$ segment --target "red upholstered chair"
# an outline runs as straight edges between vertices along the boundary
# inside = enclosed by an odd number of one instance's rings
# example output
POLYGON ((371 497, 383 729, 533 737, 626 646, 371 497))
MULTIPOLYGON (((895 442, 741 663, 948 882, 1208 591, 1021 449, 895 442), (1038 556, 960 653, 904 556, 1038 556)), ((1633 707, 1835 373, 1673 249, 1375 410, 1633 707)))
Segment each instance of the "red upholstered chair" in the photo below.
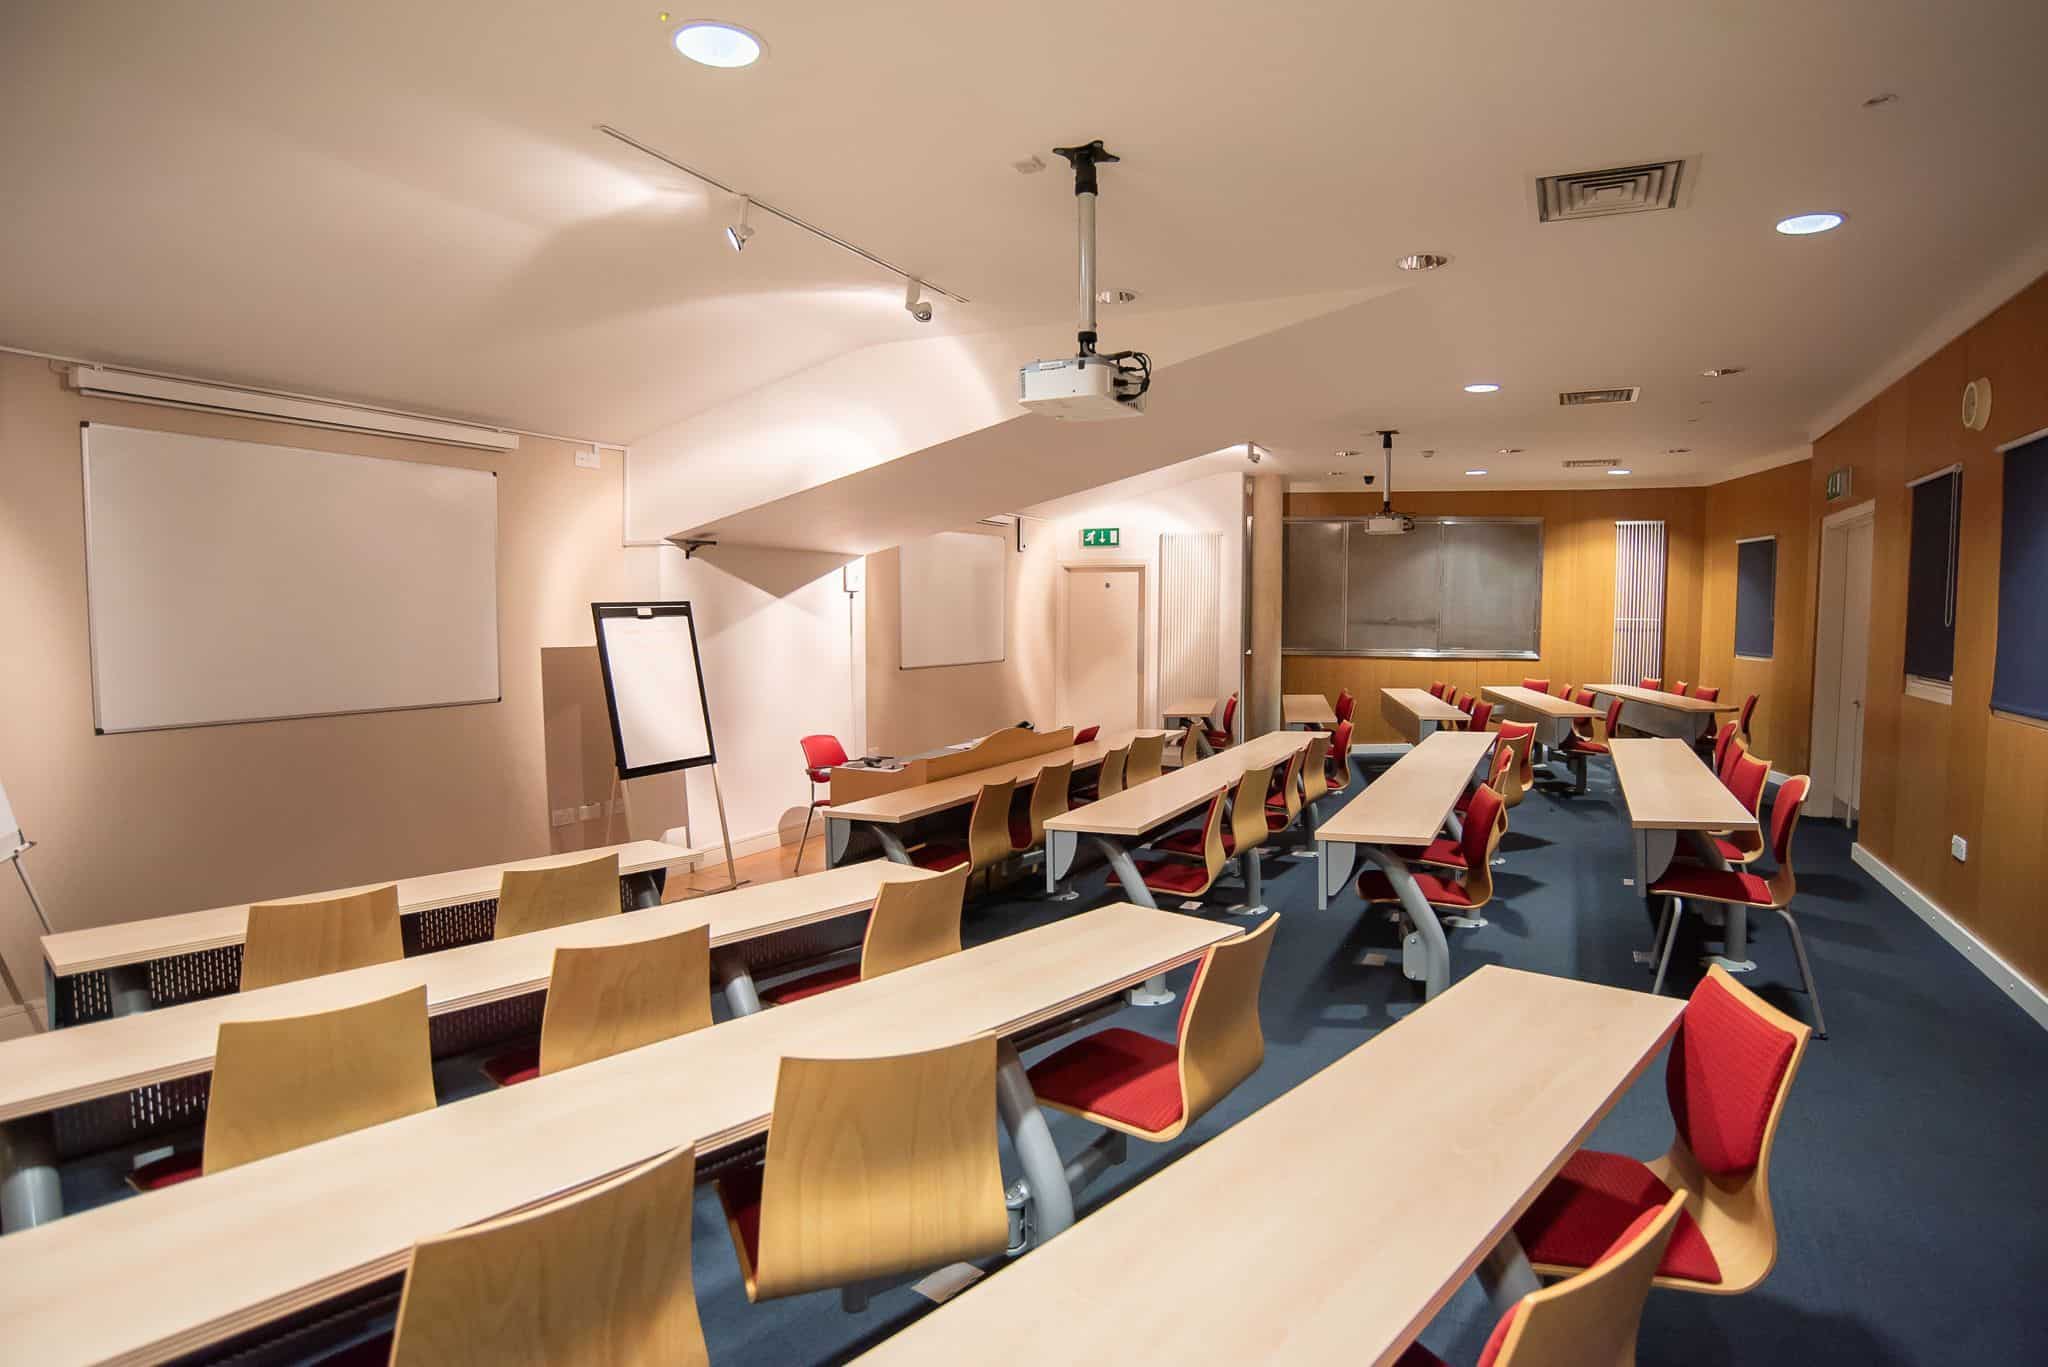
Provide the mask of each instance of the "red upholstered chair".
POLYGON ((1097 768, 1094 781, 1079 785, 1070 784, 1070 807, 1078 807, 1114 795, 1124 789, 1125 767, 1131 751, 1130 743, 1105 752, 1097 768))
POLYGON ((1532 755, 1536 729, 1532 724, 1504 720, 1498 728, 1496 746, 1513 748, 1517 760, 1508 776, 1507 785, 1500 793, 1509 808, 1519 805, 1525 794, 1534 787, 1535 777, 1532 755))
POLYGON ((1352 776, 1349 761, 1350 744, 1352 733, 1352 722, 1340 721, 1332 734, 1326 766, 1327 792, 1333 794, 1342 793, 1350 789, 1352 776))
POLYGON ((1069 761, 1042 767, 1034 780, 1026 811, 1018 812, 1013 808, 1009 816, 1011 852, 1019 855, 1044 844, 1044 822, 1071 809, 1070 791, 1073 762, 1069 761))
POLYGON ((1720 691, 1718 687, 1709 687, 1702 685, 1695 685, 1690 695, 1699 700, 1712 702, 1717 701, 1720 691))
POLYGON ((816 810, 831 805, 829 794, 821 800, 814 789, 820 784, 829 784, 832 767, 847 763, 847 753, 836 737, 829 734, 815 734, 799 738, 804 758, 806 776, 811 788, 803 834, 800 840, 794 871, 800 872, 803 852, 816 810))
POLYGON ((1662 690, 1662 678, 1650 677, 1643 677, 1639 683, 1640 688, 1655 690, 1662 690))
MULTIPOLYGON (((1578 687, 1563 695, 1580 707, 1597 708, 1596 696, 1592 691, 1578 687)), ((1594 720, 1590 718, 1574 718, 1571 724, 1573 732, 1583 739, 1590 740, 1598 739, 1594 729, 1594 720)))
POLYGON ((1264 800, 1265 819, 1270 834, 1278 834, 1292 827, 1299 816, 1303 806, 1302 782, 1301 778, 1305 747, 1291 755, 1283 769, 1278 785, 1264 800))
MULTIPOLYGON (((1271 785, 1273 766, 1267 765, 1244 771, 1235 787, 1229 806, 1229 825, 1219 833, 1226 862, 1264 843, 1269 834, 1269 824, 1263 808, 1266 792, 1271 785)), ((1200 859, 1206 858, 1208 834, 1205 815, 1204 825, 1176 831, 1152 844, 1152 848, 1162 852, 1200 859)))
MULTIPOLYGON (((1234 723, 1239 702, 1238 694, 1234 693, 1227 699, 1217 728, 1205 728, 1205 738, 1212 749, 1219 750, 1232 745, 1234 737, 1234 723)), ((1193 762, 1194 756, 1190 755, 1184 762, 1193 762)))
POLYGON ((1571 700, 1577 690, 1575 685, 1568 683, 1560 683, 1556 689, 1556 696, 1562 699, 1571 700))
POLYGON ((1175 1041, 1169 1042, 1125 1028, 1109 1028, 1071 1043, 1030 1068, 1028 1077, 1040 1105, 1072 1114, 1104 1127, 1157 1143, 1177 1137, 1260 1066, 1264 1048, 1258 1010, 1259 990, 1278 918, 1275 914, 1249 933, 1211 946, 1201 959, 1179 1017, 1175 1041))
MULTIPOLYGON (((1511 747, 1497 742, 1490 753, 1487 777, 1483 781, 1483 786, 1491 787, 1496 794, 1503 792, 1508 780, 1509 771, 1516 761, 1515 750, 1511 747)), ((1454 803, 1454 809, 1462 820, 1467 812, 1480 784, 1475 784, 1454 803)))
MULTIPOLYGON (((1485 920, 1470 916, 1492 899, 1491 858, 1504 830, 1504 800, 1492 786, 1482 785, 1471 794, 1463 818, 1463 833, 1458 843, 1465 862, 1462 874, 1448 876, 1421 869, 1411 871, 1425 900, 1433 907, 1453 914, 1444 923, 1455 928, 1482 926, 1485 920)), ((1372 867, 1357 878, 1357 890, 1370 905, 1400 905, 1399 896, 1385 871, 1372 867)))
POLYGON ((911 862, 920 867, 941 871, 967 865, 971 874, 986 871, 991 884, 994 868, 1016 852, 1011 829, 1011 810, 1016 784, 1014 779, 982 785, 974 803, 964 841, 931 841, 910 852, 911 862))
POLYGON ((859 962, 827 968, 759 990, 760 1001, 768 1005, 784 1005, 960 951, 960 921, 969 874, 965 866, 958 866, 936 877, 891 879, 880 886, 866 929, 859 962))
POLYGON ((1451 685, 1443 681, 1435 681, 1430 684, 1427 690, 1432 696, 1444 701, 1446 692, 1451 685))
POLYGON ((1696 988, 1669 1051, 1665 1087, 1676 1133, 1666 1154, 1650 1163, 1590 1148, 1577 1151, 1514 1227, 1537 1272, 1564 1276, 1585 1268, 1646 1210, 1660 1209, 1677 1192, 1688 1198, 1654 1281, 1659 1286, 1715 1294, 1740 1294, 1762 1282, 1775 1262, 1777 1243, 1768 1186, 1769 1163, 1785 1100, 1812 1032, 1750 992, 1717 965, 1696 988))
POLYGON ((1793 839, 1811 781, 1807 775, 1796 775, 1782 783, 1772 802, 1769 826, 1769 847, 1776 867, 1768 879, 1743 868, 1717 869, 1678 860, 1650 888, 1651 895, 1670 899, 1660 929, 1662 943, 1652 992, 1660 992, 1688 899, 1776 911, 1789 929, 1806 992, 1814 1005, 1816 1033, 1824 1039, 1827 1035, 1821 1004, 1799 928, 1788 907, 1797 887, 1791 857, 1793 839))
MULTIPOLYGON (((1200 864, 1181 859, 1133 860, 1142 883, 1152 892, 1182 899, 1196 899, 1207 893, 1221 873, 1230 856, 1225 849, 1222 828, 1226 792, 1219 791, 1212 797, 1200 828, 1200 864)), ((1251 805, 1254 813, 1260 810, 1256 799, 1251 805)))
MULTIPOLYGON (((1469 868, 1463 838, 1442 834, 1425 846, 1408 846, 1390 847, 1406 862, 1462 871, 1469 868)), ((1454 809, 1462 823, 1469 820, 1472 803, 1482 788, 1497 796, 1504 785, 1507 773, 1516 758, 1512 747, 1497 744, 1489 756, 1488 774, 1481 784, 1476 784, 1457 800, 1454 809)), ((1505 835, 1507 828, 1506 805, 1499 806, 1496 818, 1500 835, 1505 835)))
POLYGON ((1455 704, 1458 708, 1469 715, 1472 711, 1477 701, 1475 695, 1460 691, 1455 704))
POLYGON ((1717 775, 1723 774, 1729 749, 1737 743, 1739 732, 1738 723, 1732 720, 1722 724, 1717 733, 1713 742, 1713 755, 1712 768, 1717 775))
MULTIPOLYGON (((1586 1271, 1522 1298, 1500 1317, 1478 1360, 1478 1367, 1633 1367, 1642 1309, 1684 1209, 1684 1193, 1676 1193, 1660 1207, 1643 1210, 1586 1271)), ((1395 1361, 1394 1367, 1449 1367, 1418 1341, 1395 1361)))
POLYGON ((1100 729, 1098 725, 1089 725, 1077 731, 1073 738, 1073 744, 1077 746, 1093 742, 1097 737, 1100 729))
POLYGON ((1332 710, 1338 721, 1342 722, 1351 721, 1355 710, 1356 699, 1348 688, 1342 688, 1332 710))
MULTIPOLYGON (((1619 727, 1619 716, 1623 703, 1619 697, 1611 700, 1603 722, 1606 739, 1595 739, 1592 733, 1592 722, 1587 719, 1578 719, 1571 734, 1566 737, 1560 748, 1568 764, 1573 768, 1576 782, 1583 788, 1584 782, 1584 767, 1591 756, 1612 754, 1610 743, 1619 727), (1582 720, 1585 724, 1584 729, 1579 728, 1582 720)), ((1592 706, 1593 693, 1581 691, 1577 700, 1582 706, 1592 706)))
POLYGON ((1525 677, 1522 681, 1522 687, 1538 692, 1548 694, 1550 687, 1550 681, 1546 678, 1525 677))
POLYGON ((1464 728, 1469 731, 1483 731, 1488 729, 1492 712, 1494 708, 1493 704, 1485 701, 1475 701, 1471 709, 1470 719, 1464 728))
MULTIPOLYGON (((1755 816, 1760 816, 1760 807, 1770 768, 1770 761, 1756 757, 1736 742, 1728 747, 1723 763, 1717 771, 1724 785, 1755 816)), ((1755 862, 1765 851, 1765 842, 1760 831, 1716 831, 1710 836, 1720 856, 1732 865, 1745 865, 1755 862)))
POLYGON ((1759 696, 1753 693, 1748 695, 1737 718, 1738 731, 1747 743, 1751 734, 1751 725, 1754 713, 1759 701, 1759 696))
POLYGON ((1686 681, 1681 680, 1677 682, 1671 691, 1681 697, 1689 695, 1690 684, 1686 681))

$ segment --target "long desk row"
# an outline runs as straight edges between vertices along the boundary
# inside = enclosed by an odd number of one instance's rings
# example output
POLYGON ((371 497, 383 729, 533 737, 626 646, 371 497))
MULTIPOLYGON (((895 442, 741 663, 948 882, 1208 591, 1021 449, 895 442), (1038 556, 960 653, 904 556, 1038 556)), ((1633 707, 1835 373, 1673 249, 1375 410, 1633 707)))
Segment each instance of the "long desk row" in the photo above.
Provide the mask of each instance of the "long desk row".
MULTIPOLYGON (((163 1361, 286 1317, 402 1270, 415 1241, 581 1189, 682 1144, 710 1157, 765 1133, 782 1058, 896 1055, 990 1034, 1004 1039, 1053 1023, 1159 972, 1188 963, 1236 928, 1120 904, 1106 907, 836 991, 231 1169, 0 1239, 0 1313, 11 1358, 39 1363, 163 1361)), ((1036 1105, 998 1108, 1031 1188, 1037 1237, 1055 1236, 1074 1218, 1063 1166, 1036 1105)), ((1031 1096, 1014 1049, 1003 1049, 998 1092, 1031 1096)))

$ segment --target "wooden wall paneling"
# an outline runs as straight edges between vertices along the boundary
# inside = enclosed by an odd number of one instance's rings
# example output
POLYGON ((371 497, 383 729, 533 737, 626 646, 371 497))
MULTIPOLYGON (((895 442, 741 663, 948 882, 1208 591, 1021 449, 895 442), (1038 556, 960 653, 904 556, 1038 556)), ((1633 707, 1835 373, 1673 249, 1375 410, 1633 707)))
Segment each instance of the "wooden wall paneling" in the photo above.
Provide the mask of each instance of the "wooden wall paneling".
POLYGON ((1700 651, 1697 674, 1681 676, 1722 689, 1721 698, 1739 701, 1753 691, 1760 698, 1752 732, 1755 750, 1786 775, 1804 771, 1809 765, 1813 658, 1811 600, 1817 588, 1808 541, 1817 542, 1817 526, 1807 512, 1813 484, 1810 463, 1803 461, 1707 488, 1703 513, 1700 651), (1734 657, 1736 542, 1765 534, 1778 538, 1773 654, 1768 662, 1734 657))

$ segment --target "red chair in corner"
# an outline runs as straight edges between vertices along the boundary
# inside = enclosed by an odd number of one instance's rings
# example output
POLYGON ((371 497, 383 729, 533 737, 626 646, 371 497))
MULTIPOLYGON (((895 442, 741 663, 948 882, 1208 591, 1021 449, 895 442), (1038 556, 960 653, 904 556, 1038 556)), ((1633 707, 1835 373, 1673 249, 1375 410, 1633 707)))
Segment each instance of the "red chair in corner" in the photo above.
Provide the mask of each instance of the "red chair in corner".
MULTIPOLYGON (((1499 1318, 1477 1361, 1477 1367, 1633 1367, 1642 1312, 1659 1265, 1664 1258, 1685 1205, 1684 1193, 1676 1193, 1660 1207, 1643 1211, 1586 1271, 1523 1297, 1499 1318)), ((1395 1360, 1394 1367, 1450 1367, 1446 1362, 1417 1341, 1395 1360)))
POLYGON ((793 872, 800 872, 803 852, 816 810, 831 805, 830 795, 820 799, 814 790, 818 784, 829 784, 831 768, 847 763, 848 757, 842 745, 835 736, 828 734, 814 734, 800 738, 800 746, 804 756, 806 776, 811 788, 805 823, 793 872))
POLYGON ((1538 1273, 1562 1276, 1581 1271, 1646 1211, 1660 1210, 1677 1193, 1688 1202, 1658 1267, 1654 1285, 1709 1294, 1741 1294, 1762 1282, 1775 1262, 1777 1243, 1767 1172, 1785 1101, 1811 1034, 1809 1027, 1779 1012, 1715 965, 1692 995, 1667 1058, 1666 1091, 1676 1133, 1667 1153, 1652 1162, 1590 1149, 1579 1149, 1515 1225, 1515 1233, 1538 1273))
POLYGON ((1090 725, 1077 731, 1073 738, 1073 744, 1077 746, 1093 742, 1099 734, 1099 725, 1090 725))
MULTIPOLYGON (((1234 692, 1226 701, 1220 719, 1220 725, 1216 728, 1204 728, 1204 736, 1212 750, 1221 750, 1233 744, 1234 723, 1239 701, 1238 695, 1234 692)), ((1192 763, 1195 757, 1190 755, 1183 763, 1192 763)))

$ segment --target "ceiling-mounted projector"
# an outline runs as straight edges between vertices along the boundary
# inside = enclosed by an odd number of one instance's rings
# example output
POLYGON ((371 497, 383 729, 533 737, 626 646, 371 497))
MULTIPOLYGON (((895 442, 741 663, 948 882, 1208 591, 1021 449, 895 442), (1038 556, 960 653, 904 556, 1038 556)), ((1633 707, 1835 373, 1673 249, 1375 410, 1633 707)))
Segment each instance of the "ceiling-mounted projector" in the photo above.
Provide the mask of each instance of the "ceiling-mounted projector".
POLYGON ((1150 378, 1151 358, 1134 350, 1100 355, 1096 350, 1096 233, 1097 165, 1118 162, 1099 139, 1080 146, 1052 149, 1073 166, 1078 210, 1080 324, 1074 357, 1036 361, 1020 368, 1020 400, 1024 407, 1063 421, 1092 421, 1142 415, 1150 378))
POLYGON ((1393 510, 1391 502, 1391 471, 1392 437, 1398 434, 1397 430, 1380 430, 1384 454, 1385 472, 1385 484, 1383 488, 1383 502, 1381 510, 1365 519, 1362 526, 1367 535, 1393 535, 1413 532, 1414 518, 1393 510))

